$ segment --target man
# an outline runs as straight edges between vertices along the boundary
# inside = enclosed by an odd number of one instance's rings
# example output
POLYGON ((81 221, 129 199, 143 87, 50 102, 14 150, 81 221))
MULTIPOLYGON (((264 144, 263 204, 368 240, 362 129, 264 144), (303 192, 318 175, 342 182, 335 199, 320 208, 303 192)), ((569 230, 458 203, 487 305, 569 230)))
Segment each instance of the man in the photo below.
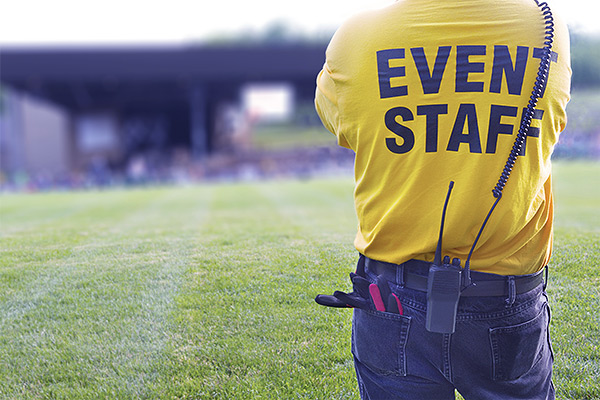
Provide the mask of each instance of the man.
POLYGON ((316 108, 325 126, 336 135, 339 145, 355 150, 355 206, 359 224, 354 246, 361 255, 356 274, 351 274, 355 291, 316 298, 323 305, 354 306, 352 348, 360 392, 363 399, 454 399, 455 388, 467 399, 553 399, 552 360, 548 329, 550 317, 543 276, 552 251, 553 208, 550 155, 565 125, 571 73, 567 27, 554 15, 553 19, 533 0, 401 0, 386 8, 358 15, 339 28, 328 47, 325 64, 317 79, 316 108), (547 79, 542 75, 533 104, 526 110, 543 54, 549 53, 547 79), (504 167, 522 122, 531 116, 530 126, 525 125, 523 146, 513 149, 513 161, 504 167), (445 214, 443 240, 439 240, 441 216, 445 214), (542 51, 549 37, 552 52, 542 51))

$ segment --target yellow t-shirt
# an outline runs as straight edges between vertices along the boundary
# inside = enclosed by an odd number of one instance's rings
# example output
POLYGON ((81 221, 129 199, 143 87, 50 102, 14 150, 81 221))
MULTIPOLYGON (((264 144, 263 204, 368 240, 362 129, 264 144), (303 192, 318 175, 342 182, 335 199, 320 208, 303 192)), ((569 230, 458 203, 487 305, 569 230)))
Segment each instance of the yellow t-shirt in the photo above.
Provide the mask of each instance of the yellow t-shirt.
MULTIPOLYGON (((443 254, 465 261, 481 225, 495 199, 492 194, 518 132, 520 121, 533 87, 544 43, 544 19, 534 0, 401 0, 388 7, 356 16, 338 28, 327 49, 325 64, 317 79, 316 108, 325 126, 336 135, 339 145, 355 150, 355 206, 359 224, 355 244, 358 251, 373 259, 394 263, 415 259, 432 261, 437 243, 443 205, 450 180, 455 182, 447 212, 443 240, 443 254)), ((570 53, 567 27, 554 14, 555 28, 549 77, 537 106, 523 155, 519 156, 499 203, 486 226, 469 263, 473 270, 506 275, 535 273, 546 265, 551 255, 553 213, 550 155, 566 122, 565 109, 570 97, 570 53)))

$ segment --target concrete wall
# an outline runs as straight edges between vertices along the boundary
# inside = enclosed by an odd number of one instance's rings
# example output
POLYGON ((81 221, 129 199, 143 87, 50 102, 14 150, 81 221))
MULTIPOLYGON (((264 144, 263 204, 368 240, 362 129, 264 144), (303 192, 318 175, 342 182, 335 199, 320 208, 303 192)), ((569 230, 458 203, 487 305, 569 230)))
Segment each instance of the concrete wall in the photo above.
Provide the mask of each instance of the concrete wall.
POLYGON ((69 173, 72 166, 72 140, 70 120, 66 111, 46 101, 27 95, 3 89, 3 106, 0 118, 0 167, 5 175, 9 176, 21 173, 25 173, 32 177, 37 176, 55 177, 69 173))

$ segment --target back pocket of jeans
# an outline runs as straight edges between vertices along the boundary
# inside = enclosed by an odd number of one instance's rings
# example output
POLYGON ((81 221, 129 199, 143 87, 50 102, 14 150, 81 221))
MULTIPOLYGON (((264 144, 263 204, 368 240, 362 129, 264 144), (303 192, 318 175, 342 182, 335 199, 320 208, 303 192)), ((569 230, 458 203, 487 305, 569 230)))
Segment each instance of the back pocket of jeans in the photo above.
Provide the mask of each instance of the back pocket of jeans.
POLYGON ((547 349, 547 335, 548 321, 547 312, 545 306, 540 313, 533 319, 523 323, 515 325, 490 329, 490 339, 493 356, 493 379, 497 381, 508 381, 517 379, 529 371, 542 359, 544 351, 547 349))
POLYGON ((359 362, 363 364, 373 371, 383 375, 406 376, 406 366, 405 349, 408 338, 411 319, 402 315, 359 309, 355 309, 352 333, 352 352, 359 362))

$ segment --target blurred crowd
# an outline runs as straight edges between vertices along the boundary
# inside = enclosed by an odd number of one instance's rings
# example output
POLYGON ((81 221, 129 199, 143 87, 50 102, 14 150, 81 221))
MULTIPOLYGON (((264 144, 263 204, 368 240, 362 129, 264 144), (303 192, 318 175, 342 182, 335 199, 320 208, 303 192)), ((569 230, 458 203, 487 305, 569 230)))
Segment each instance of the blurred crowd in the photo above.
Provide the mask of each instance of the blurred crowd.
MULTIPOLYGON (((0 172, 0 192, 25 191, 70 190, 115 187, 129 187, 149 185, 176 185, 205 182, 228 181, 250 181, 287 178, 309 178, 336 175, 352 176, 354 157, 353 152, 345 148, 328 146, 277 150, 256 150, 233 154, 219 153, 208 156, 201 160, 193 160, 188 153, 181 151, 174 156, 170 157, 155 153, 138 154, 130 159, 126 165, 120 166, 111 165, 103 159, 92 159, 84 170, 56 175, 41 173, 34 175, 29 175, 23 172, 8 176, 0 172)), ((554 160, 582 159, 600 160, 600 135, 579 135, 574 133, 562 135, 553 155, 554 160)))
POLYGON ((17 191, 27 191, 32 192, 52 190, 71 190, 116 187, 131 187, 149 185, 177 185, 204 182, 241 181, 252 181, 269 179, 296 178, 304 179, 335 175, 344 175, 351 176, 353 169, 354 153, 347 149, 325 146, 282 150, 246 152, 242 154, 215 154, 196 161, 187 155, 166 158, 156 154, 141 154, 131 158, 125 166, 114 166, 102 159, 93 159, 85 170, 56 175, 41 173, 34 175, 29 175, 23 172, 10 176, 0 173, 0 191, 6 192, 17 191))

